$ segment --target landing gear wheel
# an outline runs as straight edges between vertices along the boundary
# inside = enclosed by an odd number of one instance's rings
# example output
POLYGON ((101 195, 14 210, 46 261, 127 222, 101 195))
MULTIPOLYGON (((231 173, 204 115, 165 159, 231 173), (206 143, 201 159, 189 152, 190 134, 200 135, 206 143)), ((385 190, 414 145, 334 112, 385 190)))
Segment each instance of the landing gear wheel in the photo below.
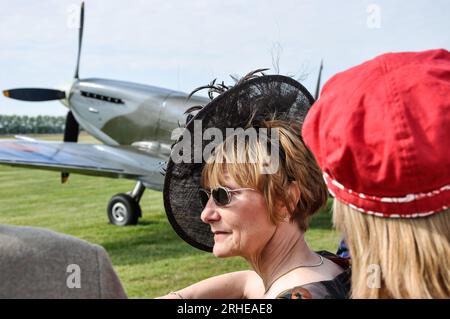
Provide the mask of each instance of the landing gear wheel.
POLYGON ((111 224, 119 226, 136 225, 141 214, 141 209, 139 205, 134 198, 127 194, 121 193, 112 197, 108 204, 107 211, 108 217, 111 224))

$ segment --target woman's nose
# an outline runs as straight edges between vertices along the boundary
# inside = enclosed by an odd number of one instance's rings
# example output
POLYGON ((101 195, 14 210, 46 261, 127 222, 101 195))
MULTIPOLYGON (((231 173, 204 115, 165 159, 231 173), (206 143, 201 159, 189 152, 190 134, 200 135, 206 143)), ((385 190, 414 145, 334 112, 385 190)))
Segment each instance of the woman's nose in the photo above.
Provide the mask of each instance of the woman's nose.
POLYGON ((207 204, 203 210, 201 214, 201 219, 203 222, 208 224, 216 221, 220 220, 220 216, 218 212, 217 211, 217 207, 212 199, 210 198, 207 204))

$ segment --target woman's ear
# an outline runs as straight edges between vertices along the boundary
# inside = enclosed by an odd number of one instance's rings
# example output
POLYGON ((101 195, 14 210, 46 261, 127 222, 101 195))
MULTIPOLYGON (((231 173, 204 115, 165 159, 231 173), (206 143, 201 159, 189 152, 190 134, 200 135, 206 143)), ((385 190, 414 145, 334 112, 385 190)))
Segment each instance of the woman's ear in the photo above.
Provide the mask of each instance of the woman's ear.
POLYGON ((295 210, 295 208, 297 204, 300 199, 300 189, 298 185, 295 181, 294 181, 289 184, 287 191, 287 195, 286 200, 287 198, 288 203, 286 203, 280 200, 276 203, 277 210, 281 215, 282 216, 284 221, 290 221, 291 215, 291 211, 295 210), (289 208, 285 205, 288 204, 291 206, 289 208))
POLYGON ((288 188, 288 195, 291 202, 296 206, 296 205, 300 199, 301 192, 298 183, 295 181, 291 181, 288 188))

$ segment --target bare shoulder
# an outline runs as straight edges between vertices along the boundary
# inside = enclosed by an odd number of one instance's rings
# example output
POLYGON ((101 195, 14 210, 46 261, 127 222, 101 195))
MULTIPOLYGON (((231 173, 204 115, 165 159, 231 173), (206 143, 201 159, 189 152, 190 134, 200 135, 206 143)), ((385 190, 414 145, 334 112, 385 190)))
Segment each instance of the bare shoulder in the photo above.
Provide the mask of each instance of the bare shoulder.
POLYGON ((319 267, 309 268, 301 268, 291 273, 292 274, 285 277, 286 281, 291 283, 296 282, 298 286, 314 282, 327 281, 332 280, 344 271, 345 269, 328 258, 324 256, 323 260, 323 264, 319 267))
POLYGON ((244 290, 244 298, 247 299, 258 299, 263 298, 264 294, 264 285, 262 280, 260 276, 254 271, 248 270, 249 271, 245 271, 245 278, 246 282, 244 290))
POLYGON ((324 277, 333 278, 335 277, 344 271, 346 269, 341 266, 328 258, 324 258, 324 262, 322 270, 324 274, 324 277))
POLYGON ((287 275, 276 283, 268 293, 271 298, 303 299, 318 298, 331 298, 336 299, 347 298, 349 290, 350 273, 348 272, 348 268, 343 261, 336 259, 337 256, 323 256, 324 262, 320 267, 310 268, 300 268, 287 275))

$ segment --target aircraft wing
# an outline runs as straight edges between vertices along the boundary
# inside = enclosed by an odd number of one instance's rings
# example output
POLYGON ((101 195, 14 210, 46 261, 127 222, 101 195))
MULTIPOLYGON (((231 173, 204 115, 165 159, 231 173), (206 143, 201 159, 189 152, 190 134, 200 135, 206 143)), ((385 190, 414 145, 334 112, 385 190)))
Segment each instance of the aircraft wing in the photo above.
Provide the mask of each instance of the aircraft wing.
POLYGON ((33 140, 0 140, 0 164, 23 167, 60 171, 89 175, 141 180, 147 187, 161 191, 164 180, 163 172, 166 164, 164 160, 155 156, 128 146, 115 146, 61 142, 56 142, 33 140))

